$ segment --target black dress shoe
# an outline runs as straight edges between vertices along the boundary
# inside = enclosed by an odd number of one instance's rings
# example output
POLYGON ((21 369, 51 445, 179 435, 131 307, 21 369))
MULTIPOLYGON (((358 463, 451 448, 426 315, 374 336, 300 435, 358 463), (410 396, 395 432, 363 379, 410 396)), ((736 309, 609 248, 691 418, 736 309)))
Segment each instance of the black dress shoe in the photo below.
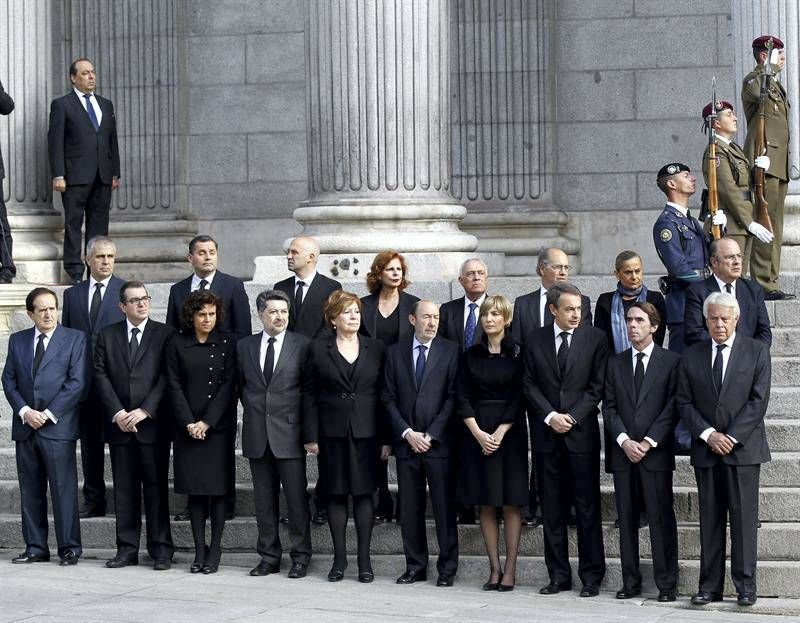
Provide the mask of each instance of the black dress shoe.
POLYGON ((737 601, 737 605, 742 606, 751 606, 755 604, 757 600, 757 596, 756 593, 743 593, 738 595, 737 601))
POLYGON ((454 576, 449 574, 440 574, 437 579, 436 585, 439 587, 452 587, 454 582, 454 576))
POLYGON ((280 569, 279 565, 273 564, 263 560, 258 563, 258 565, 249 571, 249 576, 264 576, 279 573, 280 569))
POLYGON ((374 575, 373 571, 359 571, 358 576, 358 581, 361 583, 372 583, 374 580, 374 575))
POLYGON ((784 292, 780 290, 776 290, 769 292, 765 292, 764 299, 768 301, 787 300, 791 300, 796 298, 796 295, 784 292))
POLYGON ((316 525, 322 525, 326 524, 328 520, 327 511, 323 510, 317 510, 315 514, 312 517, 310 521, 316 525))
POLYGON ((381 524, 391 522, 391 515, 387 515, 386 513, 382 512, 376 512, 374 515, 374 524, 381 524))
POLYGON ((338 582, 342 580, 344 576, 344 569, 339 569, 332 567, 327 576, 328 582, 338 582))
POLYGON ((201 572, 204 565, 204 563, 198 562, 193 562, 190 566, 189 570, 191 574, 196 574, 201 572))
POLYGON ((510 592, 514 590, 515 586, 514 584, 503 584, 502 581, 498 583, 497 590, 499 592, 510 592))
POLYGON ((572 586, 571 583, 564 583, 550 582, 549 584, 541 588, 539 591, 540 594, 547 595, 556 594, 563 591, 571 590, 572 586))
POLYGON ((407 571, 397 578, 396 583, 399 584, 412 584, 416 582, 422 582, 427 581, 427 575, 426 571, 419 570, 417 571, 407 571))
POLYGON ((713 602, 718 602, 722 601, 722 595, 705 591, 700 591, 691 598, 691 604, 696 605, 706 605, 713 602))
POLYGON ((522 521, 522 525, 525 527, 534 528, 542 525, 542 519, 540 515, 529 516, 523 517, 522 521))
POLYGON ((584 585, 580 592, 580 597, 596 597, 599 593, 599 587, 591 585, 584 585))
POLYGON ((287 577, 289 578, 296 579, 306 577, 307 573, 307 566, 301 563, 297 562, 293 562, 287 577))
POLYGON ((83 507, 79 512, 79 518, 81 519, 96 518, 105 516, 105 510, 100 508, 94 507, 83 507))
POLYGON ((615 593, 615 598, 620 600, 629 599, 638 596, 642 594, 641 588, 635 589, 631 589, 624 587, 615 593))
POLYGON ((176 521, 189 521, 190 517, 188 509, 183 509, 185 510, 180 511, 174 515, 173 520, 176 521))
POLYGON ((128 566, 135 566, 139 564, 138 556, 132 557, 125 556, 118 554, 113 557, 113 558, 106 561, 105 566, 107 568, 122 568, 128 566))
POLYGON ((676 601, 676 594, 674 590, 672 591, 660 591, 658 595, 657 602, 672 602, 676 601))
POLYGON ((496 591, 503 576, 501 572, 498 576, 498 580, 495 582, 488 581, 482 586, 482 590, 487 591, 496 591))
POLYGON ((62 566, 68 566, 77 565, 79 557, 71 550, 67 550, 61 558, 59 565, 62 566))
POLYGON ((15 557, 11 560, 12 564, 24 564, 42 562, 49 562, 50 558, 49 554, 45 554, 33 555, 23 552, 23 553, 15 557))
POLYGON ((171 560, 168 558, 159 558, 154 561, 153 565, 153 569, 157 571, 169 570, 171 567, 171 560))
POLYGON ((206 575, 217 573, 218 569, 218 564, 208 564, 208 563, 203 565, 202 569, 202 573, 206 575))

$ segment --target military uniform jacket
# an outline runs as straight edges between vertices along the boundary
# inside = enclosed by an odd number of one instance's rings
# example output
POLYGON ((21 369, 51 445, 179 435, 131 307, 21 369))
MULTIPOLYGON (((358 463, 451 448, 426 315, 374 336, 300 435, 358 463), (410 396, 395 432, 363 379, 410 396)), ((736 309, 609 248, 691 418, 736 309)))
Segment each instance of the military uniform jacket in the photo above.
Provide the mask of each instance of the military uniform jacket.
MULTIPOLYGON (((719 200, 719 208, 723 210, 728 217, 725 233, 733 235, 748 235, 747 228, 753 220, 754 208, 752 201, 744 195, 751 190, 751 168, 749 159, 743 150, 733 141, 728 144, 717 139, 716 144, 717 189, 719 200)), ((707 146, 703 158, 703 176, 708 188, 708 161, 710 146, 707 146)))
POLYGON ((653 226, 653 236, 656 250, 669 275, 673 280, 672 288, 665 298, 668 323, 683 323, 685 291, 691 283, 705 278, 702 273, 707 267, 708 259, 705 235, 701 224, 693 217, 684 215, 674 206, 667 204, 653 226))
MULTIPOLYGON (((765 130, 767 142, 767 155, 770 159, 770 167, 766 174, 788 182, 789 129, 788 116, 790 107, 784 87, 774 77, 770 79, 766 94, 765 115, 765 130)), ((744 110, 747 121, 747 133, 744 150, 748 157, 752 157, 755 140, 756 118, 758 110, 758 102, 764 71, 763 65, 759 65, 744 78, 741 96, 744 110)))

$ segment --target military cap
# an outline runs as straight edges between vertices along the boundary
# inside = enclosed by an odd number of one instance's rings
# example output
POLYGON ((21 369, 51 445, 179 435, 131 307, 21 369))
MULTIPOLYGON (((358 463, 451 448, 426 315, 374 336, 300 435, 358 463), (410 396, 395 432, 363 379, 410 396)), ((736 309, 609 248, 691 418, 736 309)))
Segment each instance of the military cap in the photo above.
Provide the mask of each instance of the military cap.
POLYGON ((762 35, 762 36, 755 38, 752 43, 752 49, 766 49, 767 43, 771 38, 773 45, 773 49, 784 49, 784 44, 782 40, 777 37, 770 35, 762 35))
POLYGON ((658 172, 657 180, 680 173, 685 171, 690 173, 690 169, 687 165, 680 163, 671 163, 663 166, 658 172))
MULTIPOLYGON (((732 104, 726 101, 717 100, 714 104, 714 112, 720 112, 725 109, 734 110, 734 108, 732 104)), ((703 109, 702 113, 702 117, 704 120, 711 115, 712 111, 712 103, 708 103, 703 109)))

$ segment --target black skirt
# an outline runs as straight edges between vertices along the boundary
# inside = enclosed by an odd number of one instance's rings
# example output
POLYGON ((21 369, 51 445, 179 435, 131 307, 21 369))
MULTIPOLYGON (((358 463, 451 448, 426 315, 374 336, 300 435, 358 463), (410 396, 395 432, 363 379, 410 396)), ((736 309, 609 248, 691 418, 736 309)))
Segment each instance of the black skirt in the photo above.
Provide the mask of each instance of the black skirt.
POLYGON ((318 469, 320 489, 329 495, 363 495, 375 493, 377 487, 377 472, 379 456, 378 442, 376 437, 354 438, 350 432, 346 438, 321 437, 319 443, 318 469))
POLYGON ((190 437, 186 431, 176 431, 173 446, 174 488, 176 493, 192 495, 226 495, 230 494, 231 473, 235 469, 234 456, 234 443, 236 428, 232 427, 219 431, 209 431, 204 440, 196 440, 190 437))

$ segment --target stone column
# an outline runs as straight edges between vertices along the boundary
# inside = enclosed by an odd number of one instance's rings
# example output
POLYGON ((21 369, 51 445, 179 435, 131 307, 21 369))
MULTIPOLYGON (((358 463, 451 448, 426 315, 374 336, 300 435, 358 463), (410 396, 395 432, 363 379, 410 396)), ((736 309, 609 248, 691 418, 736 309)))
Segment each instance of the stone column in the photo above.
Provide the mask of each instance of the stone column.
MULTIPOLYGON (((789 113, 790 151, 789 160, 789 173, 790 179, 785 207, 784 233, 781 268, 783 272, 800 272, 800 150, 797 145, 800 140, 800 70, 797 60, 800 49, 800 11, 797 0, 733 0, 733 34, 735 61, 735 77, 738 98, 743 77, 752 70, 755 64, 750 47, 753 38, 763 34, 774 34, 785 42, 787 53, 786 67, 777 77, 786 89, 791 106, 789 113)), ((742 123, 739 128, 740 140, 744 140, 747 125, 742 123)))
POLYGON ((53 38, 49 3, 8 0, 0 4, 0 73, 6 90, 15 101, 15 110, 7 117, 0 116, 0 141, 5 165, 6 177, 2 186, 14 242, 13 254, 17 268, 17 281, 31 283, 58 283, 60 275, 61 240, 59 235, 63 228, 63 219, 51 204, 51 187, 48 165, 46 134, 48 110, 52 84, 53 38))
POLYGON ((306 62, 309 199, 293 212, 304 233, 316 237, 324 253, 370 253, 391 248, 406 252, 467 252, 476 248, 476 237, 458 230, 467 210, 450 194, 449 1, 443 0, 306 0, 306 62))

